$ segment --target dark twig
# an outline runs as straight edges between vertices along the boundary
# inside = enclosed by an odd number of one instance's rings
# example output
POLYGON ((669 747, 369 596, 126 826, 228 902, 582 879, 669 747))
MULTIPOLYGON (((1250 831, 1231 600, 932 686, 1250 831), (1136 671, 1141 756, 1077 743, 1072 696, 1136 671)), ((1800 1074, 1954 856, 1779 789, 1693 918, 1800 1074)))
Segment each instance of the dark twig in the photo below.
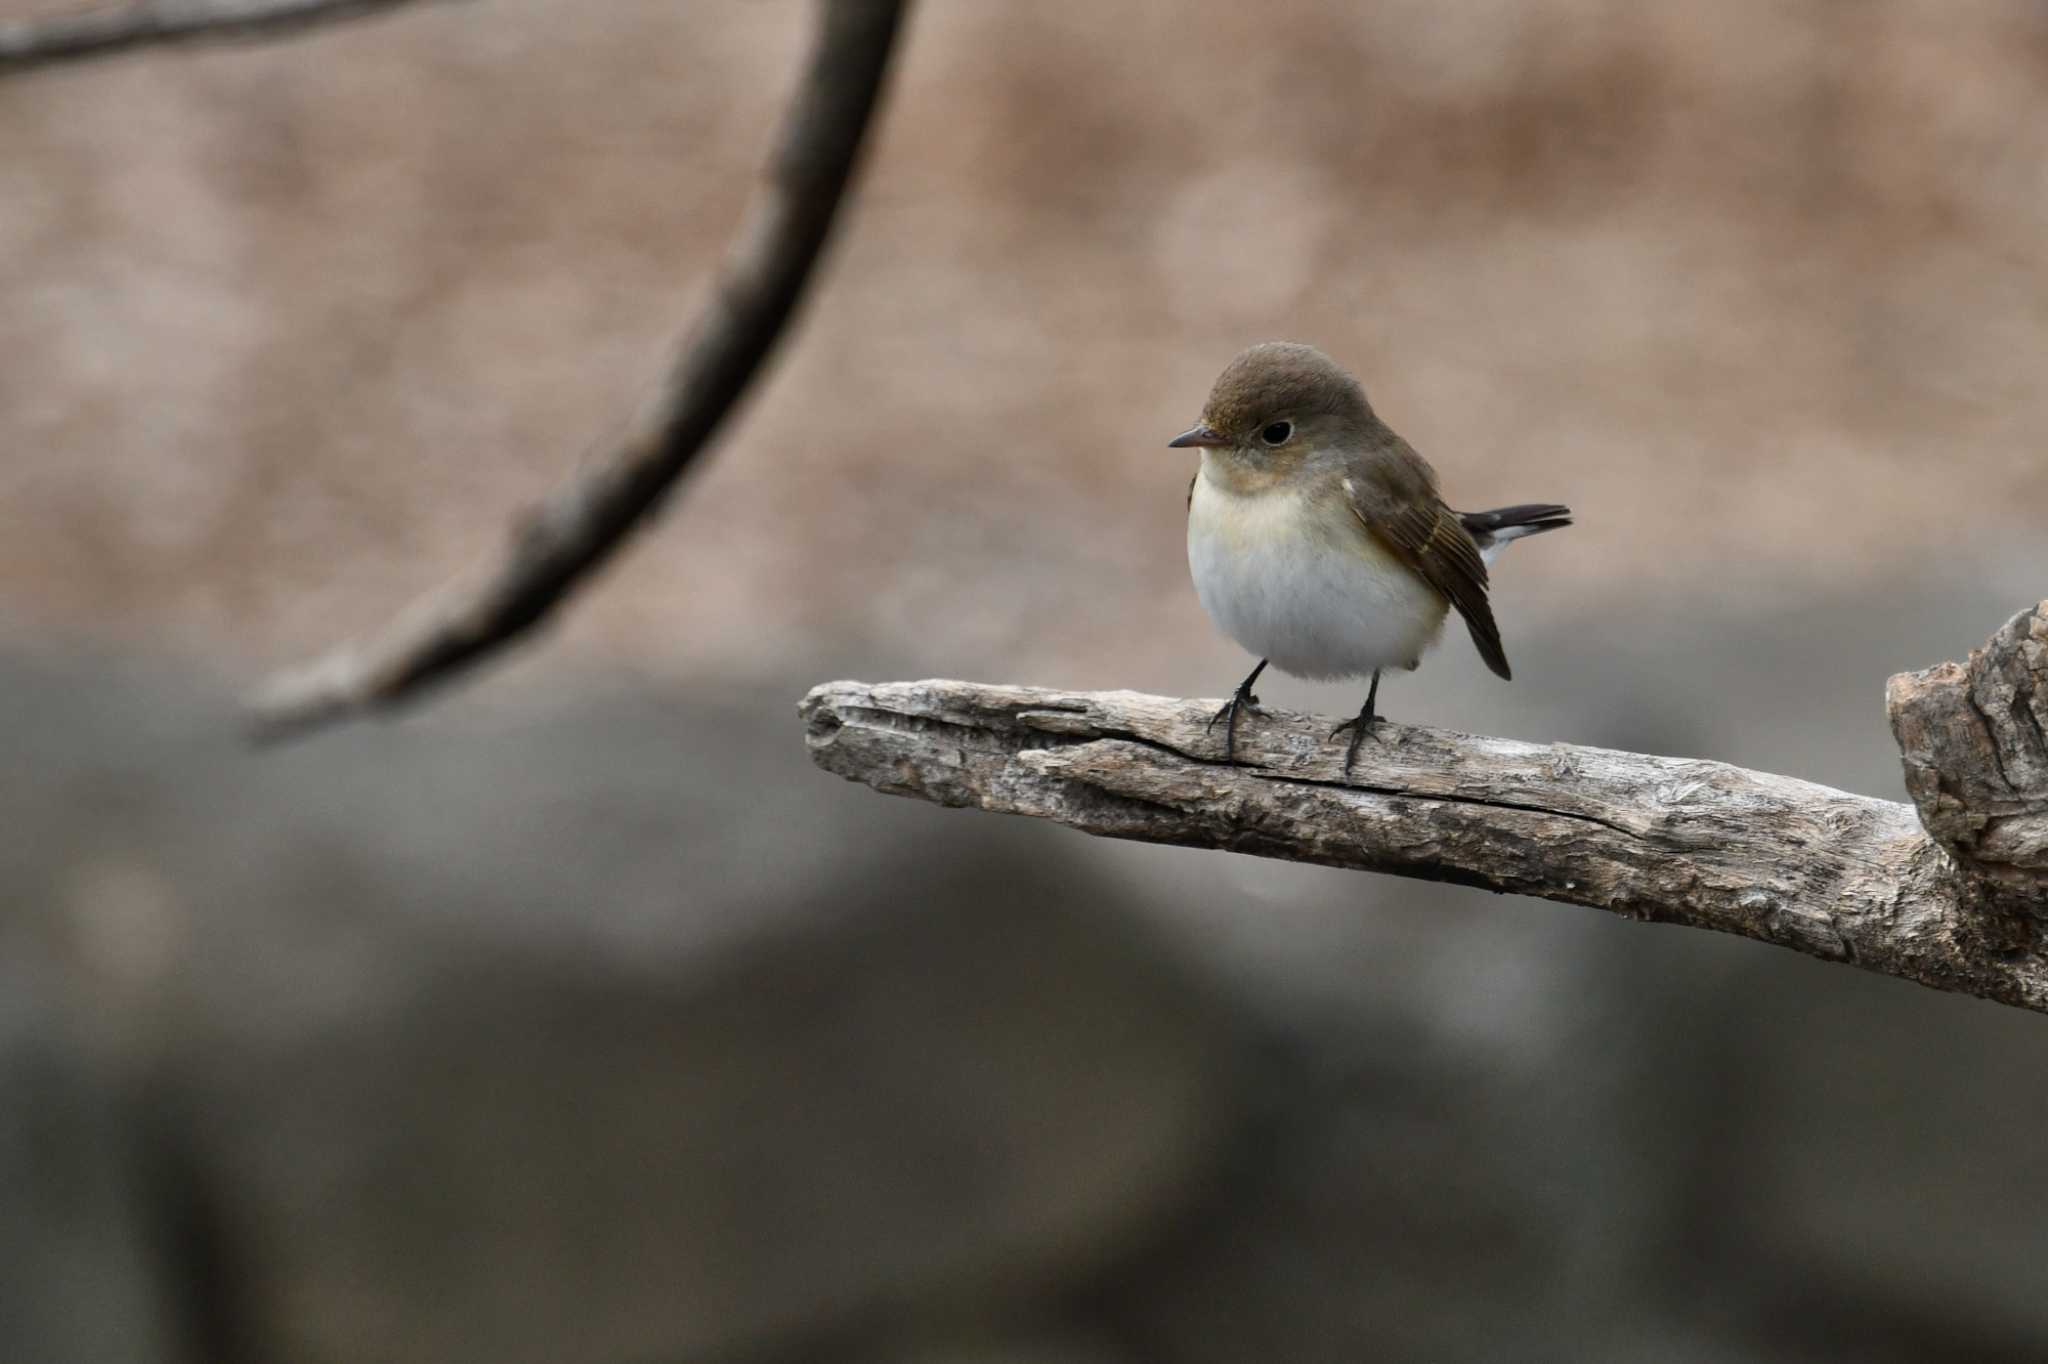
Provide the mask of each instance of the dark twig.
POLYGON ((899 0, 823 0, 821 32, 762 192, 729 252, 708 307, 697 321, 664 388, 617 447, 579 473, 521 519, 502 557, 416 606, 371 640, 346 646, 270 682, 255 703, 254 729, 259 738, 274 738, 408 700, 504 647, 546 617, 645 520, 709 441, 785 329, 828 234, 881 88, 903 8, 899 0))
POLYGON ((415 0, 143 0, 139 3, 102 7, 42 18, 0 23, 0 75, 68 62, 120 54, 133 49, 178 43, 246 41, 287 35, 307 29, 397 9, 415 0))

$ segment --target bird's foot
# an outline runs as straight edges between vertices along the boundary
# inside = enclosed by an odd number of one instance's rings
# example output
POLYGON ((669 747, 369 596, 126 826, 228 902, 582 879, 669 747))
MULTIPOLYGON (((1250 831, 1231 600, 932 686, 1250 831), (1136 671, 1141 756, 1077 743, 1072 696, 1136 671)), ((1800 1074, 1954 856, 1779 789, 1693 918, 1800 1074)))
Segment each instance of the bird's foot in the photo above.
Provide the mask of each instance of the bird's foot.
POLYGON ((1247 690, 1241 690, 1214 713, 1205 727, 1205 732, 1212 732, 1217 723, 1222 722, 1226 724, 1226 748, 1224 762, 1234 762, 1235 733, 1240 713, 1248 712, 1257 716, 1264 713, 1258 698, 1247 690))
POLYGON ((1328 737, 1331 742, 1349 730, 1352 736, 1347 747, 1343 768, 1343 781, 1349 783, 1356 756, 1362 744, 1367 737, 1378 739, 1375 729, 1385 718, 1368 711, 1335 727, 1328 737))
POLYGON ((1212 731, 1216 724, 1234 718, 1234 714, 1241 709, 1255 715, 1259 715, 1264 713, 1260 700, 1254 695, 1234 696, 1214 713, 1205 727, 1205 732, 1212 731))

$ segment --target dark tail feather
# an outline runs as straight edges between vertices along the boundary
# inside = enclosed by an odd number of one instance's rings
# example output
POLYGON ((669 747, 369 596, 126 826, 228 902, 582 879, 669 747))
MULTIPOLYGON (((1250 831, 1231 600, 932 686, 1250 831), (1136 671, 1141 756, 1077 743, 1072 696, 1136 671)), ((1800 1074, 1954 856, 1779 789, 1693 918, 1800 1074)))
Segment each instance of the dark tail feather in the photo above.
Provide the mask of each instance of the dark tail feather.
POLYGON ((1522 504, 1481 512, 1459 513, 1464 528, 1483 544, 1490 538, 1519 538, 1572 525, 1570 508, 1556 504, 1522 504), (1501 536, 1502 531, 1511 531, 1513 535, 1501 536))
MULTIPOLYGON (((1557 504, 1522 504, 1480 512, 1458 513, 1462 525, 1479 551, 1482 563, 1490 563, 1500 547, 1512 540, 1572 525, 1570 508, 1557 504)), ((1466 612, 1467 620, 1475 644, 1491 670, 1504 679, 1510 679, 1511 673, 1491 617, 1481 597, 1480 606, 1486 627, 1483 631, 1470 612, 1466 612)), ((1485 583, 1485 572, 1482 566, 1479 582, 1485 583)))

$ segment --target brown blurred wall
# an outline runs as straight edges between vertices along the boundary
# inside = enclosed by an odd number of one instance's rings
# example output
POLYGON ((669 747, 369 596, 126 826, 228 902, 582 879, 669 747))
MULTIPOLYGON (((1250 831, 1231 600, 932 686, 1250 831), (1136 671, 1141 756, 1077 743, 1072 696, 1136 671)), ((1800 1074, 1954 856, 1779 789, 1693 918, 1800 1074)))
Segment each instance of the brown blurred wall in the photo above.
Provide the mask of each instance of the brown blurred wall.
MULTIPOLYGON (((1315 340, 1357 369, 1385 415, 1439 465, 1454 502, 1571 501, 1582 524, 1503 574, 1513 638, 1605 600, 1664 596, 1675 610, 1775 611, 1921 565, 2039 597, 2048 481, 2038 437, 2048 413, 2048 10, 2026 0, 1459 3, 1027 5, 939 1, 920 6, 870 172, 804 323, 718 454, 657 531, 573 613, 566 655, 694 674, 770 671, 848 643, 960 674, 1193 689, 1235 666, 1187 590, 1179 546, 1186 461, 1162 448, 1239 345, 1273 335, 1315 340)), ((807 36, 804 5, 494 2, 421 8, 275 45, 142 55, 0 82, 0 516, 0 629, 145 642, 249 670, 368 626, 498 541, 510 514, 608 436, 654 381, 741 204, 807 36)), ((55 6, 5 0, 6 18, 55 6)))

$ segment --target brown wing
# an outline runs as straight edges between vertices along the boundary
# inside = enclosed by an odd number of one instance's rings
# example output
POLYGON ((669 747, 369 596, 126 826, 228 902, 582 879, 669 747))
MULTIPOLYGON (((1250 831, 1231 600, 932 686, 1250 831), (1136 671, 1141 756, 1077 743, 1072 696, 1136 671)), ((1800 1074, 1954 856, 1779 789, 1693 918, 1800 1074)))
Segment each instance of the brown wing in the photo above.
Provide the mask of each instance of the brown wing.
MULTIPOLYGON (((1347 481, 1352 509, 1367 530, 1448 599, 1464 619, 1478 652, 1491 670, 1504 679, 1512 677, 1487 596, 1488 573, 1475 542, 1456 514, 1442 503, 1426 473, 1419 478, 1386 478, 1394 470, 1381 466, 1381 477, 1347 481)), ((1410 452, 1409 457, 1422 471, 1428 467, 1410 452)))

